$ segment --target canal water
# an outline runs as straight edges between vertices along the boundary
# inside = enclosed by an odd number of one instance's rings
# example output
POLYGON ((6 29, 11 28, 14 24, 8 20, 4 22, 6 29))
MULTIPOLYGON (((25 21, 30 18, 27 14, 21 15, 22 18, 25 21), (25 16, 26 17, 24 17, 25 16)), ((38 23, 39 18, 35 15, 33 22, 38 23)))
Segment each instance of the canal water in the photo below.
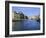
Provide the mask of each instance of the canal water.
POLYGON ((12 31, 19 31, 30 30, 40 30, 40 23, 35 20, 24 20, 20 21, 12 22, 12 31))

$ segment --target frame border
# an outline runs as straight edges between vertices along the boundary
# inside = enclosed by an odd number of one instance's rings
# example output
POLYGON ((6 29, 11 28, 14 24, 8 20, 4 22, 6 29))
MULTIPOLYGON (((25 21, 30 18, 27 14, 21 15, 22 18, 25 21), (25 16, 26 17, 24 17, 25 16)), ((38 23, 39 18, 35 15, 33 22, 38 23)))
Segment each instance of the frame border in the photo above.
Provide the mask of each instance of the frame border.
POLYGON ((24 36, 29 36, 40 35, 44 35, 45 33, 45 3, 41 3, 33 2, 25 2, 13 1, 5 1, 5 37, 13 37, 24 36), (13 35, 9 35, 9 3, 14 3, 18 4, 16 3, 21 4, 28 4, 39 5, 43 5, 43 33, 39 33, 35 34, 36 33, 32 34, 23 34, 13 35))

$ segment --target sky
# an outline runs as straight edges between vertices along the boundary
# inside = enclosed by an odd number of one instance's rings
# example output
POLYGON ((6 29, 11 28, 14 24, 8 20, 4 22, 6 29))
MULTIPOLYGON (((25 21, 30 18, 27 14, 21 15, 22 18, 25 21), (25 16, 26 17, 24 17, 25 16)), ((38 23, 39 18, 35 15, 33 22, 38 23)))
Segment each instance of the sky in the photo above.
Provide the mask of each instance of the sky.
POLYGON ((17 13, 21 11, 21 13, 22 11, 24 15, 29 16, 38 16, 40 13, 40 8, 38 7, 19 7, 13 6, 12 9, 12 11, 16 11, 17 13))

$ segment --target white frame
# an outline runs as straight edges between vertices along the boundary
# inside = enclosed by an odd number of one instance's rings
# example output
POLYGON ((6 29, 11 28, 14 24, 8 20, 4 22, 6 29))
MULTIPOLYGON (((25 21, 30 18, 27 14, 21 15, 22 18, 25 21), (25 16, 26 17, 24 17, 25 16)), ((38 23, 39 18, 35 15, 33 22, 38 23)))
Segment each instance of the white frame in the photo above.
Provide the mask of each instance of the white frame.
POLYGON ((43 33, 43 6, 41 5, 30 5, 26 4, 28 5, 24 4, 14 4, 10 3, 9 6, 9 31, 10 35, 12 35, 16 34, 14 35, 19 34, 28 34, 39 33, 43 33), (13 31, 12 33, 12 6, 16 6, 25 7, 40 7, 40 17, 41 21, 40 24, 41 22, 40 26, 40 30, 32 31, 13 31))

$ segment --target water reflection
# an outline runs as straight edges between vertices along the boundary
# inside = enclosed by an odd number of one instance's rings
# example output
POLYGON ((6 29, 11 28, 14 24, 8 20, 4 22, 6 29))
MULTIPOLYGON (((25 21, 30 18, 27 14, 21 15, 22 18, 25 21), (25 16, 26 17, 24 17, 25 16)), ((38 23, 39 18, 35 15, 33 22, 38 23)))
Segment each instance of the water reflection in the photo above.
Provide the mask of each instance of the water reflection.
POLYGON ((15 31, 19 31, 30 30, 40 30, 40 23, 35 20, 22 20, 20 21, 12 22, 12 30, 15 31))

